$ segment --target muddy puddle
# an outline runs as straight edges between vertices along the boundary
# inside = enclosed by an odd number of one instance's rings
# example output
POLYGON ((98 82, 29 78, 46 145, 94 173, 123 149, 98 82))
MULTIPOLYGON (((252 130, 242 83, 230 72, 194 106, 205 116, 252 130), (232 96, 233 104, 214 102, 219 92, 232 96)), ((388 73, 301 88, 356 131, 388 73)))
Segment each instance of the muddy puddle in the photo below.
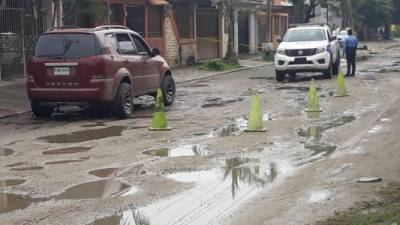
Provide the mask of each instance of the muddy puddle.
POLYGON ((240 205, 244 201, 248 200, 275 180, 280 176, 280 172, 274 163, 263 163, 258 159, 237 157, 221 161, 222 167, 210 170, 175 173, 166 176, 178 182, 187 183, 193 183, 194 187, 188 191, 154 203, 145 207, 139 209, 142 213, 148 217, 151 224, 157 224, 170 225, 175 224, 179 225, 188 224, 200 225, 205 224, 210 224, 223 217, 240 205))
POLYGON ((105 169, 101 169, 89 171, 89 174, 100 178, 113 177, 117 177, 117 176, 121 171, 122 173, 123 168, 103 168, 105 169))
POLYGON ((13 154, 15 152, 11 149, 4 148, 0 148, 0 157, 3 156, 8 156, 13 154))
MULTIPOLYGON (((277 90, 290 90, 300 92, 309 92, 309 87, 295 86, 282 86, 274 88, 277 90)), ((321 91, 321 88, 317 87, 317 91, 321 91)))
POLYGON ((0 187, 5 187, 16 186, 24 183, 25 181, 25 179, 9 179, 5 180, 0 180, 0 187))
POLYGON ((127 129, 128 129, 128 127, 122 126, 112 126, 110 127, 100 128, 73 132, 71 133, 41 137, 40 139, 45 141, 49 143, 76 143, 88 141, 101 139, 105 138, 121 136, 123 131, 127 129))
POLYGON ((220 107, 225 106, 229 104, 230 104, 243 101, 244 99, 245 98, 231 99, 213 98, 208 98, 210 99, 206 99, 206 101, 207 103, 201 105, 202 109, 203 108, 220 107))
POLYGON ((9 169, 12 171, 22 172, 23 171, 32 171, 41 170, 45 168, 42 166, 31 166, 29 167, 20 167, 9 169))
POLYGON ((169 148, 164 148, 154 149, 143 152, 143 154, 152 156, 167 157, 173 157, 194 156, 206 156, 210 154, 209 150, 208 150, 207 146, 199 145, 184 145, 182 146, 175 147, 169 148))
POLYGON ((68 154, 77 153, 87 152, 91 150, 93 148, 89 147, 66 147, 68 148, 63 148, 51 150, 46 151, 42 152, 42 154, 49 155, 68 154))
POLYGON ((130 210, 123 212, 120 214, 114 215, 100 219, 96 220, 92 223, 88 224, 91 225, 151 225, 150 221, 145 215, 141 214, 141 212, 137 210, 130 210))
POLYGON ((0 214, 10 212, 16 210, 21 210, 29 206, 33 201, 33 200, 28 197, 20 195, 11 194, 7 193, 0 193, 0 200, 1 198, 0 207, 0 214))
POLYGON ((89 159, 89 157, 81 157, 83 158, 75 159, 61 160, 49 161, 44 163, 47 165, 52 165, 65 164, 74 163, 81 162, 85 161, 89 159))
POLYGON ((221 128, 217 128, 211 131, 209 135, 207 136, 212 137, 222 137, 233 136, 237 136, 244 132, 246 130, 247 126, 247 119, 243 118, 237 118, 239 119, 235 119, 232 123, 230 123, 221 128))
POLYGON ((63 193, 56 197, 58 199, 91 199, 100 198, 113 197, 124 196, 134 194, 137 190, 136 188, 127 184, 112 179, 110 180, 103 180, 86 183, 80 184, 69 188, 63 193))

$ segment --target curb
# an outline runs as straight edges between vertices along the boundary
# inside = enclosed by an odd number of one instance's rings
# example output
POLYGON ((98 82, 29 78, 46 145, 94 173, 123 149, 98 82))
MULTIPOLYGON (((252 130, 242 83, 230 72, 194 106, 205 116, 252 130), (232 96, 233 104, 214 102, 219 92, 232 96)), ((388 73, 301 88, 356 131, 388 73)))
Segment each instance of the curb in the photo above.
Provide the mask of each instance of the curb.
POLYGON ((213 73, 198 77, 194 78, 190 78, 185 80, 178 81, 176 82, 177 84, 182 83, 184 83, 199 80, 207 78, 214 77, 231 73, 254 69, 270 65, 268 64, 263 64, 265 65, 250 66, 246 66, 239 68, 236 69, 219 72, 213 73))

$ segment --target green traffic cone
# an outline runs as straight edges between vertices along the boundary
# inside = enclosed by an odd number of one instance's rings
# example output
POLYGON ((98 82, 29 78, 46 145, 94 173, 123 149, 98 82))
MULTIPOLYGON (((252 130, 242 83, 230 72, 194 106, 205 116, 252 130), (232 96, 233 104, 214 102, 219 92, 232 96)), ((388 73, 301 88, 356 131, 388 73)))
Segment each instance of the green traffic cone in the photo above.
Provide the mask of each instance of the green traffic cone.
POLYGON ((247 129, 244 131, 249 132, 266 132, 266 129, 264 128, 263 121, 263 116, 261 111, 261 107, 259 93, 256 91, 254 91, 253 94, 251 101, 251 107, 250 109, 248 122, 247 129))
POLYGON ((168 125, 167 117, 166 115, 164 103, 163 96, 161 89, 158 89, 157 92, 156 103, 153 118, 151 127, 148 129, 155 131, 171 130, 170 126, 169 128, 168 125))
POLYGON ((347 93, 347 88, 346 90, 345 83, 344 74, 341 72, 339 72, 337 79, 337 87, 335 95, 335 97, 343 97, 350 96, 347 93))
POLYGON ((316 84, 314 79, 312 79, 311 82, 310 90, 309 90, 307 108, 304 110, 307 112, 319 112, 323 111, 320 109, 319 101, 319 97, 317 93, 317 89, 316 84))

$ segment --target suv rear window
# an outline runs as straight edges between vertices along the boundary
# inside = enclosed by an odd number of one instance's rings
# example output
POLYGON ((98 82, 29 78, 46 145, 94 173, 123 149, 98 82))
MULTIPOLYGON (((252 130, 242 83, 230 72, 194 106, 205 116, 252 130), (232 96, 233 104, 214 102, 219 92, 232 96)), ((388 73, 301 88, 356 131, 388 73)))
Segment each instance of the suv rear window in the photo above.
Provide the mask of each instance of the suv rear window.
POLYGON ((92 56, 97 55, 98 49, 98 44, 96 39, 94 35, 90 34, 45 34, 40 37, 35 47, 34 55, 37 57, 62 58, 65 59, 76 59, 88 57, 92 56))
POLYGON ((322 41, 327 40, 327 38, 324 30, 322 29, 300 29, 298 30, 289 30, 284 40, 286 42, 295 42, 314 41, 322 41))

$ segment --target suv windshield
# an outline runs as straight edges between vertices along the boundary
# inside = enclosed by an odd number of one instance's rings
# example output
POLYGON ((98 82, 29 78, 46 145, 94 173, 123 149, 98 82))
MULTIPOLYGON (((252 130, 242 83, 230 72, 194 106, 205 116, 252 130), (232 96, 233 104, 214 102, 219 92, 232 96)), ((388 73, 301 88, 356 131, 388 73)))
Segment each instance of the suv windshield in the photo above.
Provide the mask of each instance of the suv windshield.
POLYGON ((97 51, 96 44, 97 42, 93 34, 47 34, 41 36, 38 41, 35 47, 35 56, 40 57, 44 57, 70 59, 76 59, 83 58, 96 55, 97 51))
POLYGON ((315 41, 322 41, 327 40, 327 38, 323 29, 302 29, 298 30, 289 30, 284 40, 286 42, 296 42, 315 41))

